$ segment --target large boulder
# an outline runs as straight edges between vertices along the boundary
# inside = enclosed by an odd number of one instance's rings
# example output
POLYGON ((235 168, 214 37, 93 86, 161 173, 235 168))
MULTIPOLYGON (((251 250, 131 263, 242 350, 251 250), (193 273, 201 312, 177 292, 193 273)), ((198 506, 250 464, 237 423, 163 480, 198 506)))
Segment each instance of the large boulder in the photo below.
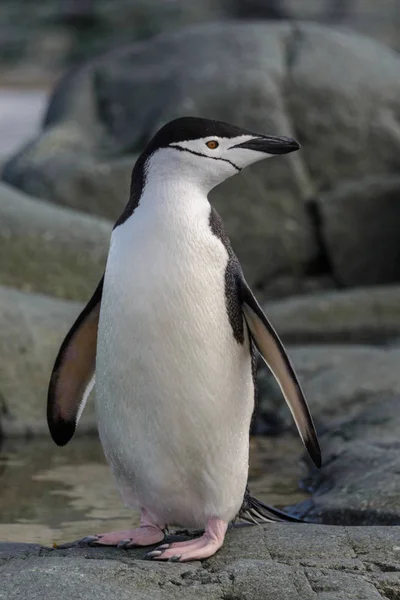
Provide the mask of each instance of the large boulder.
MULTIPOLYGON (((400 347, 396 346, 389 348, 359 345, 310 345, 312 346, 289 347, 290 356, 310 404, 313 414, 323 431, 334 431, 347 421, 356 419, 366 409, 389 396, 394 397, 400 395, 400 379, 398 375, 398 367, 400 363, 400 347)), ((386 426, 382 426, 382 435, 384 434, 386 426)))
MULTIPOLYGON (((322 345, 287 346, 287 351, 307 397, 313 417, 319 430, 323 432, 335 430, 345 421, 355 419, 364 409, 376 404, 377 399, 391 397, 400 394, 400 381, 398 377, 398 366, 400 359, 400 347, 378 347, 363 345, 322 345)), ((259 387, 262 412, 272 412, 277 423, 296 431, 293 419, 271 374, 266 368, 262 367, 259 373, 259 387)))
POLYGON ((154 0, 64 0, 40 0, 40 10, 26 11, 26 0, 2 0, 2 10, 0 14, 0 50, 3 66, 3 78, 8 76, 9 81, 37 85, 38 81, 46 83, 68 66, 75 65, 84 59, 112 49, 119 45, 150 37, 155 34, 198 22, 219 19, 230 12, 230 0, 204 0, 200 2, 154 0))
POLYGON ((341 178, 357 178, 367 173, 383 174, 396 172, 400 165, 400 139, 395 123, 400 111, 400 60, 396 53, 365 38, 306 23, 294 26, 287 22, 232 22, 203 25, 164 35, 110 53, 85 65, 62 80, 52 95, 41 135, 5 164, 2 176, 4 180, 35 196, 114 219, 127 200, 130 172, 136 156, 159 127, 174 117, 190 114, 225 120, 259 131, 293 135, 304 145, 300 152, 256 165, 224 183, 210 197, 222 215, 250 282, 263 286, 275 276, 285 274, 302 275, 315 265, 320 255, 312 219, 304 202, 322 188, 333 188, 341 178))
MULTIPOLYGON (((8 182, 40 197, 111 218, 116 218, 128 198, 129 178, 135 158, 160 125, 177 116, 192 114, 224 119, 257 130, 294 135, 283 97, 287 74, 285 49, 292 32, 289 25, 248 24, 230 23, 203 26, 164 36, 111 53, 85 66, 62 81, 53 94, 44 123, 44 133, 6 164, 2 176, 8 182)), ((310 183, 299 152, 254 167, 215 191, 212 197, 225 220, 234 244, 251 282, 263 282, 267 277, 283 272, 303 272, 305 266, 314 261, 318 253, 312 222, 303 201, 310 193, 310 183)))
POLYGON ((350 600, 359 599, 378 600, 397 598, 400 592, 400 580, 398 570, 398 548, 400 544, 400 529, 393 527, 333 527, 318 525, 285 524, 243 528, 229 531, 223 548, 213 557, 204 562, 162 564, 141 560, 147 549, 94 548, 74 546, 57 549, 44 548, 33 544, 0 544, 0 574, 2 585, 0 592, 8 600, 19 600, 25 596, 28 588, 30 600, 47 600, 54 597, 55 588, 58 600, 68 600, 72 597, 83 597, 87 600, 101 600, 116 596, 122 600, 218 600, 222 598, 250 600, 350 600))
MULTIPOLYGON (((379 393, 374 395, 366 390, 362 394, 365 400, 363 404, 358 397, 355 403, 359 409, 353 418, 349 418, 345 406, 341 421, 320 437, 325 465, 321 471, 313 470, 304 483, 313 494, 311 499, 295 507, 298 513, 310 519, 332 524, 365 525, 400 525, 400 486, 398 474, 400 470, 399 439, 400 431, 399 402, 399 393, 395 388, 395 393, 379 393)), ((350 414, 355 414, 355 410, 350 401, 350 414)), ((387 388, 393 387, 388 383, 387 388)))
MULTIPOLYGON (((367 346, 322 346, 289 347, 289 353, 306 395, 320 438, 323 460, 321 471, 311 467, 310 476, 306 479, 305 486, 312 494, 312 498, 296 506, 297 515, 311 519, 334 524, 400 524, 400 483, 397 474, 400 469, 400 457, 398 451, 398 441, 400 433, 400 420, 398 406, 400 391, 400 380, 398 374, 400 359, 400 347, 382 348, 367 346)), ((261 388, 262 404, 280 420, 280 425, 294 429, 293 421, 278 391, 265 379, 261 388)))
POLYGON ((9 186, 2 183, 0 187, 0 285, 12 286, 27 291, 33 291, 75 300, 88 300, 93 292, 104 270, 112 225, 104 219, 92 216, 31 198, 9 186))
POLYGON ((316 201, 316 209, 318 213, 322 239, 330 262, 335 280, 340 284, 349 286, 360 285, 370 285, 400 281, 400 240, 399 236, 400 222, 400 178, 396 176, 377 176, 354 181, 342 182, 330 192, 320 195, 316 201))
POLYGON ((311 295, 307 294, 264 304, 264 310, 284 342, 298 343, 321 342, 325 343, 333 342, 380 343, 400 338, 400 286, 368 287, 348 290, 319 292, 311 295))
POLYGON ((397 0, 384 0, 379 3, 374 0, 242 0, 229 0, 230 14, 244 18, 285 19, 315 21, 333 27, 340 27, 346 30, 352 30, 369 36, 398 50, 400 46, 400 39, 397 21, 399 8, 397 0))
POLYGON ((83 59, 115 47, 190 24, 217 20, 222 18, 310 20, 354 30, 368 35, 397 49, 400 45, 398 25, 398 0, 392 0, 336 0, 203 0, 199 3, 186 0, 81 0, 40 0, 40 10, 26 12, 26 0, 2 0, 2 10, 0 14, 0 51, 3 65, 2 80, 8 76, 9 80, 37 84, 38 79, 46 82, 67 65, 79 63, 83 59))
MULTIPOLYGON (((30 294, 3 287, 0 291, 0 418, 0 429, 3 436, 40 434, 47 433, 46 414, 47 389, 53 364, 62 340, 82 308, 79 303, 59 300, 40 295, 30 294)), ((81 433, 95 428, 92 403, 90 401, 79 429, 81 433)))

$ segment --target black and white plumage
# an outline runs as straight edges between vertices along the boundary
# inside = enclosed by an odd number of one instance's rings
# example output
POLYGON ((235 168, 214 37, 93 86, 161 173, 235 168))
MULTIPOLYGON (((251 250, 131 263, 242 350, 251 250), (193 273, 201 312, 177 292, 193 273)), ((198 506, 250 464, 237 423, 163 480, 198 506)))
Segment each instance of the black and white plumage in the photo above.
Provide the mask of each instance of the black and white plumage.
MULTIPOLYGON (((133 508, 141 508, 145 518, 143 527, 164 528, 168 523, 190 528, 207 528, 211 519, 223 540, 223 525, 240 515, 251 520, 278 520, 285 515, 252 499, 247 490, 250 421, 254 407, 254 390, 252 350, 255 345, 275 376, 290 407, 303 442, 318 467, 321 459, 317 438, 302 390, 281 342, 249 288, 217 212, 210 205, 206 196, 212 188, 248 165, 275 154, 283 154, 300 148, 293 139, 256 134, 224 123, 194 118, 183 118, 170 122, 155 135, 133 168, 130 200, 113 230, 104 279, 64 341, 56 361, 49 388, 48 421, 53 440, 61 446, 70 440, 96 375, 96 405, 100 439, 124 501, 133 508)), ((200 553, 193 548, 182 555, 182 561, 211 554, 210 543, 200 553)), ((153 558, 163 559, 172 551, 163 548, 153 558)))

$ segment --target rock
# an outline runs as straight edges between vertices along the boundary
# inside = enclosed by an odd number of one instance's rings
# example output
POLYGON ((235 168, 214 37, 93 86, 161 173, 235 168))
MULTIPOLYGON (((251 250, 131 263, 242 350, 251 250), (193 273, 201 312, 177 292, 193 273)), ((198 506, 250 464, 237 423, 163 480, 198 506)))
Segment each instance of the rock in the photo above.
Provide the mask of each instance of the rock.
POLYGON ((291 39, 289 69, 286 85, 287 109, 296 128, 297 137, 303 145, 303 157, 317 190, 334 188, 341 179, 357 179, 368 174, 397 174, 398 168, 397 158, 392 162, 393 153, 397 154, 400 143, 400 133, 396 125, 400 107, 400 100, 392 102, 400 90, 400 62, 398 54, 364 37, 327 29, 310 24, 296 26, 291 39))
POLYGON ((198 23, 232 17, 250 19, 283 19, 315 21, 364 33, 399 50, 400 43, 398 27, 398 0, 384 0, 378 4, 373 0, 206 0, 200 2, 149 0, 106 0, 41 0, 41 10, 27 15, 23 0, 3 0, 0 16, 0 51, 7 82, 37 84, 38 79, 47 81, 67 65, 80 63, 83 58, 107 51, 121 44, 149 37, 157 33, 170 31, 192 23, 198 23))
POLYGON ((400 178, 396 176, 386 176, 382 177, 368 177, 361 180, 342 183, 329 192, 318 197, 316 204, 321 230, 321 236, 336 281, 345 286, 373 285, 396 282, 400 280, 400 267, 398 259, 400 252, 400 245, 398 233, 400 225, 400 178))
POLYGON ((0 184, 0 285, 12 286, 27 291, 34 291, 70 299, 89 300, 103 272, 107 256, 112 224, 102 219, 93 217, 31 198, 5 184, 0 184))
POLYGON ((335 282, 331 276, 327 275, 322 275, 304 276, 304 274, 298 274, 298 276, 278 276, 262 287, 253 288, 256 294, 259 302, 266 301, 273 302, 271 301, 286 298, 291 296, 308 295, 324 291, 335 289, 335 282))
MULTIPOLYGON (((346 422, 354 419, 370 406, 375 405, 378 399, 394 396, 400 393, 400 381, 398 375, 398 367, 400 359, 400 347, 382 348, 358 345, 313 345, 295 347, 287 346, 287 351, 308 400, 313 417, 320 432, 334 431, 339 428, 346 422)), ((272 411, 279 426, 291 427, 295 431, 293 421, 280 392, 267 369, 263 367, 259 373, 261 402, 264 411, 272 411)))
MULTIPOLYGON (((2 287, 0 291, 0 354, 2 358, 0 365, 0 429, 3 436, 21 435, 48 434, 45 412, 48 384, 52 368, 61 342, 81 309, 81 304, 23 292, 2 287)), ((93 403, 89 402, 79 428, 80 433, 95 429, 93 403)))
MULTIPOLYGON (((116 218, 127 199, 130 173, 135 157, 159 127, 174 117, 191 114, 226 120, 259 131, 275 132, 297 137, 304 146, 300 152, 255 165, 236 178, 228 180, 211 194, 211 199, 221 213, 250 283, 262 287, 278 276, 302 277, 312 271, 323 253, 318 244, 312 216, 304 201, 315 197, 319 190, 333 188, 344 178, 358 179, 368 173, 379 175, 395 174, 400 166, 400 136, 396 123, 400 108, 400 59, 396 53, 361 36, 330 30, 316 24, 280 22, 225 22, 202 25, 167 34, 114 51, 88 63, 61 81, 52 95, 41 135, 6 163, 2 175, 4 180, 32 195, 110 218, 116 218)), ((393 277, 398 266, 387 265, 386 270, 393 277)))
POLYGON ((132 168, 135 161, 133 156, 105 161, 91 155, 92 147, 88 145, 87 136, 79 124, 69 123, 61 125, 45 131, 38 147, 30 144, 17 160, 21 169, 14 177, 9 178, 7 163, 3 170, 2 176, 4 180, 38 198, 43 198, 58 205, 75 209, 115 221, 127 202, 132 168), (27 178, 30 183, 28 187, 24 185, 27 178), (22 174, 27 169, 27 176, 22 174))
POLYGON ((28 589, 31 600, 53 598, 56 588, 58 600, 68 600, 72 597, 101 600, 115 596, 122 600, 173 599, 202 599, 239 598, 255 600, 311 600, 316 598, 342 600, 395 598, 400 591, 399 563, 400 529, 393 527, 333 527, 318 525, 282 524, 237 529, 229 532, 224 547, 213 557, 204 562, 162 564, 141 560, 146 550, 124 550, 112 548, 73 547, 53 550, 26 544, 0 544, 0 551, 3 561, 0 571, 1 582, 0 597, 9 600, 20 600, 28 589))
POLYGON ((315 417, 324 429, 334 430, 361 414, 370 405, 376 405, 377 399, 400 394, 400 380, 398 374, 398 370, 400 362, 400 347, 380 348, 368 346, 343 346, 339 345, 325 346, 315 346, 290 347, 289 351, 292 362, 299 377, 315 417))
POLYGON ((0 18, 0 50, 8 80, 37 84, 37 80, 46 82, 68 66, 77 64, 85 58, 107 51, 120 45, 193 23, 222 18, 230 10, 225 0, 204 0, 200 3, 189 3, 185 0, 175 0, 171 2, 156 0, 115 0, 111 3, 107 0, 41 0, 41 9, 27 16, 23 0, 3 0, 0 18))
POLYGON ((394 285, 317 293, 289 298, 264 304, 265 311, 277 331, 285 343, 334 342, 344 341, 373 343, 386 342, 400 337, 400 287, 394 285))
MULTIPOLYGON (((298 514, 308 518, 326 523, 360 525, 400 525, 400 487, 398 475, 400 468, 399 446, 400 420, 398 406, 398 392, 396 396, 387 394, 366 395, 365 408, 358 411, 354 418, 349 418, 345 412, 342 416, 342 422, 322 436, 321 441, 324 457, 324 468, 319 472, 313 471, 304 483, 313 493, 312 499, 296 507, 298 514)), ((360 401, 357 397, 356 404, 360 401)))
MULTIPOLYGON (((326 523, 351 525, 400 524, 400 483, 397 474, 400 470, 399 440, 400 430, 400 414, 398 408, 400 385, 398 374, 400 359, 400 348, 380 348, 364 346, 308 346, 289 349, 289 353, 307 398, 320 438, 323 460, 321 471, 311 467, 311 474, 302 484, 312 492, 312 498, 296 506, 295 511, 299 516, 326 523)), ((280 425, 294 429, 293 421, 280 395, 273 391, 269 391, 264 381, 262 406, 276 411, 280 419, 280 425)))
POLYGON ((341 27, 347 31, 352 30, 369 36, 398 50, 400 45, 399 31, 397 26, 398 10, 398 0, 386 0, 378 5, 374 0, 267 0, 230 0, 230 13, 245 18, 270 18, 274 19, 289 18, 295 21, 300 20, 313 21, 333 27, 341 27))
MULTIPOLYGON (((177 116, 192 114, 224 119, 257 130, 295 135, 282 96, 287 76, 286 47, 292 34, 290 25, 246 24, 216 24, 189 29, 128 47, 89 63, 60 83, 50 101, 43 134, 5 165, 2 176, 4 180, 30 193, 64 205, 69 205, 115 219, 128 198, 128 183, 134 158, 161 125, 177 116), (109 171, 110 184, 105 192, 105 181, 96 174, 107 166, 109 171), (84 192, 78 182, 81 177, 85 182, 84 192), (220 85, 222 73, 226 84, 222 90, 220 85), (164 67, 159 70, 160 56, 164 67)), ((214 191, 211 198, 224 218, 234 246, 243 264, 250 283, 261 283, 279 274, 302 274, 317 257, 318 251, 311 217, 303 201, 310 195, 311 184, 299 152, 251 168, 214 191)))
MULTIPOLYGON (((400 347, 388 348, 380 348, 369 346, 318 345, 314 346, 287 347, 287 351, 307 397, 314 420, 320 432, 336 430, 347 420, 355 419, 370 404, 374 405, 378 398, 385 398, 400 393, 400 382, 398 376, 398 366, 400 358, 400 347)), ((272 433, 289 427, 295 432, 295 425, 279 389, 270 373, 262 364, 258 374, 260 402, 260 423, 270 424, 268 432, 272 433)))

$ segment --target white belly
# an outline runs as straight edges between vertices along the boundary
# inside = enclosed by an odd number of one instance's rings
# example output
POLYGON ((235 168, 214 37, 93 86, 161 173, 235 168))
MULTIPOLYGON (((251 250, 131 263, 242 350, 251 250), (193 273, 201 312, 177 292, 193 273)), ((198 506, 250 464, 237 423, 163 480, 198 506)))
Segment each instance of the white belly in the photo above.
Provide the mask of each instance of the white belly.
POLYGON ((225 305, 225 267, 229 256, 221 243, 205 225, 191 232, 190 239, 184 236, 168 237, 145 228, 135 227, 136 215, 114 231, 106 273, 99 328, 96 376, 96 399, 99 431, 103 446, 125 500, 128 504, 145 507, 161 525, 172 524, 189 527, 203 527, 210 516, 217 516, 226 520, 232 519, 240 508, 247 480, 250 422, 253 409, 254 395, 248 338, 243 346, 235 341, 225 305))

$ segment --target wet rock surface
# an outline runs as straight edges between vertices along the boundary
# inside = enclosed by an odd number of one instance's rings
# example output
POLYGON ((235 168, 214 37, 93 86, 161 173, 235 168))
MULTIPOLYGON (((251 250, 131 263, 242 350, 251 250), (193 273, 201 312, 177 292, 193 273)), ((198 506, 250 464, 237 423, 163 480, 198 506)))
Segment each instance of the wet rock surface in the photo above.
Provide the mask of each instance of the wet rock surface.
POLYGON ((400 487, 399 478, 400 466, 399 439, 400 427, 399 394, 395 396, 376 395, 375 401, 370 397, 358 414, 352 418, 344 412, 341 422, 322 435, 321 439, 324 455, 324 469, 319 472, 313 471, 304 483, 312 492, 312 500, 297 506, 298 513, 310 519, 332 524, 367 525, 385 524, 390 525, 400 525, 400 487))
MULTIPOLYGON (((382 348, 368 346, 308 346, 289 348, 289 353, 305 392, 319 434, 324 466, 319 471, 310 465, 310 475, 303 480, 302 485, 311 492, 311 499, 295 506, 295 513, 304 518, 332 524, 385 524, 400 525, 400 481, 398 475, 400 468, 399 441, 400 429, 400 412, 398 406, 400 390, 398 371, 400 360, 400 347, 382 348)), ((281 427, 294 429, 293 422, 280 394, 269 378, 262 379, 261 392, 264 407, 274 412, 281 427)))
POLYGON ((59 600, 81 597, 100 600, 112 597, 146 600, 155 598, 172 599, 258 599, 307 600, 394 599, 400 592, 400 528, 378 527, 336 527, 302 524, 286 524, 242 528, 228 532, 224 547, 212 558, 202 562, 158 564, 142 560, 146 550, 131 550, 79 547, 52 549, 26 544, 0 544, 0 574, 2 583, 0 597, 8 600, 21 599, 28 589, 30 599, 52 597, 56 589, 59 600))

